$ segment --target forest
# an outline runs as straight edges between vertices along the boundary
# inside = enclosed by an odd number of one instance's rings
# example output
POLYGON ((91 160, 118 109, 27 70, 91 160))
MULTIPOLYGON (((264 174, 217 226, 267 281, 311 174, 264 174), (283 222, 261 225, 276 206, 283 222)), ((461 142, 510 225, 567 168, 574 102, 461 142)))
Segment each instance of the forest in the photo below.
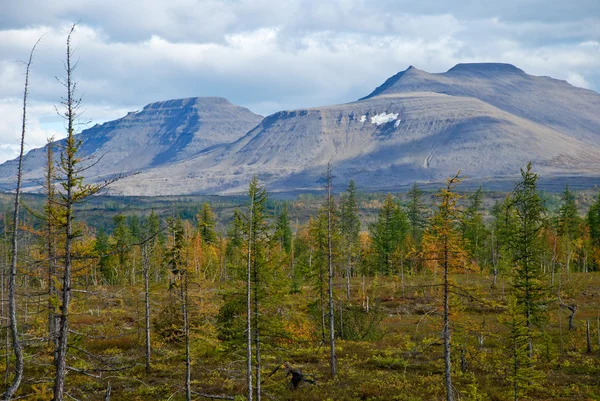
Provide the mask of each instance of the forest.
POLYGON ((187 204, 185 213, 164 199, 158 207, 118 208, 120 199, 88 208, 116 177, 99 184, 84 182, 87 159, 80 157, 75 122, 81 105, 73 83, 69 34, 67 41, 64 111, 68 139, 56 162, 50 143, 42 196, 21 196, 20 176, 15 194, 2 194, 2 230, 0 234, 3 399, 54 400, 206 400, 588 400, 600 398, 600 195, 588 192, 576 193, 566 187, 560 197, 540 192, 535 166, 524 166, 510 193, 462 192, 460 171, 434 192, 422 190, 417 184, 399 194, 361 194, 354 182, 336 183, 334 163, 324 168, 323 193, 274 201, 256 176, 248 185, 247 196, 187 204), (104 207, 115 209, 108 224, 104 207))

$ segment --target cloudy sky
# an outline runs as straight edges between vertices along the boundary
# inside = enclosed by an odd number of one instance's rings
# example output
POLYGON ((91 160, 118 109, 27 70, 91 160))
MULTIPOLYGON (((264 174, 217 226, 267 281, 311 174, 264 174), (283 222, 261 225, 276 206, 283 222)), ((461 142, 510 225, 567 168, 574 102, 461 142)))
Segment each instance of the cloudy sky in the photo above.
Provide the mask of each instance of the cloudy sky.
POLYGON ((48 136, 64 137, 62 122, 53 108, 61 101, 63 89, 54 77, 62 75, 66 33, 73 22, 80 21, 74 34, 75 57, 81 62, 74 76, 83 99, 84 119, 97 123, 118 118, 153 101, 196 96, 222 96, 263 116, 284 109, 348 102, 364 96, 390 76, 412 65, 429 72, 443 72, 460 62, 493 61, 511 63, 534 75, 547 75, 596 91, 600 91, 600 0, 456 0, 221 0, 0 0, 0 163, 17 155, 24 74, 24 63, 36 39, 43 37, 35 54, 31 77, 27 149, 43 146, 48 136))

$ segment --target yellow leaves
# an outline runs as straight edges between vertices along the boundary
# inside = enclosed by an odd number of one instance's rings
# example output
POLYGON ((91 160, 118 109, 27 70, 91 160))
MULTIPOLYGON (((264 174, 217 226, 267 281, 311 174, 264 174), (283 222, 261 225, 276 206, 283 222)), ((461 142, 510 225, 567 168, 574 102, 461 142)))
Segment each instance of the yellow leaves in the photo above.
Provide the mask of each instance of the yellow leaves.
POLYGON ((29 394, 27 398, 33 401, 41 401, 52 400, 53 396, 53 393, 51 384, 45 383, 39 383, 37 384, 33 384, 31 387, 33 394, 29 394))

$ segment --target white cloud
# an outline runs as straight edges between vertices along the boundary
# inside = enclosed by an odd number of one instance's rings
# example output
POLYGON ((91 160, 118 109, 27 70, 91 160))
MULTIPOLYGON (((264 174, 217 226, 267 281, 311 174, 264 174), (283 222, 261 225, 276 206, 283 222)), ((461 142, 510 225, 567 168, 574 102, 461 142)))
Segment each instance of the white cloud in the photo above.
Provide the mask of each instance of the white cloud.
POLYGON ((591 84, 581 75, 577 73, 571 72, 569 74, 568 72, 567 80, 571 85, 583 88, 589 89, 591 88, 591 84))

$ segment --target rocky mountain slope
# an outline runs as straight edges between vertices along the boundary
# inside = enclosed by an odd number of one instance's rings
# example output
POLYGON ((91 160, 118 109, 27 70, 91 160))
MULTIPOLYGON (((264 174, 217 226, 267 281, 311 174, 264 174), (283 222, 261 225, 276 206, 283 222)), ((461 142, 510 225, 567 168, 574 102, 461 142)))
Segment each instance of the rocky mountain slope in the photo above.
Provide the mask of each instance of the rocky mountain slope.
MULTIPOLYGON (((233 142, 255 126, 262 120, 262 116, 257 115, 245 108, 234 105, 224 98, 214 97, 203 97, 172 100, 152 103, 137 112, 131 112, 122 118, 86 129, 78 136, 82 140, 81 155, 89 159, 89 164, 96 164, 85 172, 86 178, 94 180, 118 174, 126 175, 152 168, 157 168, 177 161, 189 159, 204 149, 233 142)), ((26 156, 24 162, 24 178, 26 186, 36 187, 41 179, 46 161, 45 148, 30 151, 26 156)), ((15 175, 16 162, 12 160, 0 166, 0 187, 10 187, 15 175)), ((57 159, 63 140, 56 142, 54 147, 57 159)))
POLYGON ((191 159, 156 170, 150 170, 133 180, 122 180, 114 188, 124 194, 156 194, 186 193, 235 193, 244 191, 250 178, 256 173, 273 191, 299 191, 319 189, 326 162, 332 161, 337 180, 344 183, 353 178, 364 190, 390 190, 415 182, 440 182, 460 169, 470 180, 487 181, 511 180, 528 161, 533 161, 536 171, 545 176, 600 177, 600 117, 593 110, 600 110, 600 95, 551 78, 530 76, 513 66, 502 64, 470 64, 457 66, 442 74, 430 74, 412 67, 391 78, 366 98, 347 104, 279 112, 267 117, 254 129, 228 147, 203 153, 191 159), (177 187, 171 186, 169 177, 177 177, 177 187))
POLYGON ((418 92, 425 91, 479 99, 509 113, 549 127, 595 145, 598 141, 600 134, 600 120, 598 116, 600 108, 600 95, 593 91, 575 87, 564 81, 546 77, 533 76, 510 64, 494 63, 477 63, 473 64, 459 64, 444 73, 432 74, 417 69, 412 66, 390 78, 364 99, 386 94, 418 92))
MULTIPOLYGON (((331 161, 337 181, 342 186, 352 178, 362 190, 390 191, 414 182, 437 183, 460 170, 472 182, 511 182, 528 161, 532 161, 536 172, 545 177, 575 177, 588 183, 600 183, 600 99, 600 94, 552 78, 532 76, 509 64, 483 63, 479 64, 459 64, 445 73, 431 74, 412 67, 393 76, 369 95, 357 101, 345 104, 278 112, 263 119, 222 99, 190 99, 157 103, 146 107, 140 112, 86 131, 82 136, 86 154, 103 154, 110 167, 98 167, 89 177, 98 179, 104 174, 138 170, 140 174, 123 178, 112 185, 111 193, 130 195, 161 195, 243 193, 255 173, 273 191, 291 192, 320 189, 325 165, 331 161), (180 112, 191 108, 199 112, 180 112)), ((30 161, 42 159, 43 151, 32 151, 26 161, 29 177, 40 176, 40 165, 30 161)), ((0 178, 5 176, 5 165, 0 167, 0 178)))

